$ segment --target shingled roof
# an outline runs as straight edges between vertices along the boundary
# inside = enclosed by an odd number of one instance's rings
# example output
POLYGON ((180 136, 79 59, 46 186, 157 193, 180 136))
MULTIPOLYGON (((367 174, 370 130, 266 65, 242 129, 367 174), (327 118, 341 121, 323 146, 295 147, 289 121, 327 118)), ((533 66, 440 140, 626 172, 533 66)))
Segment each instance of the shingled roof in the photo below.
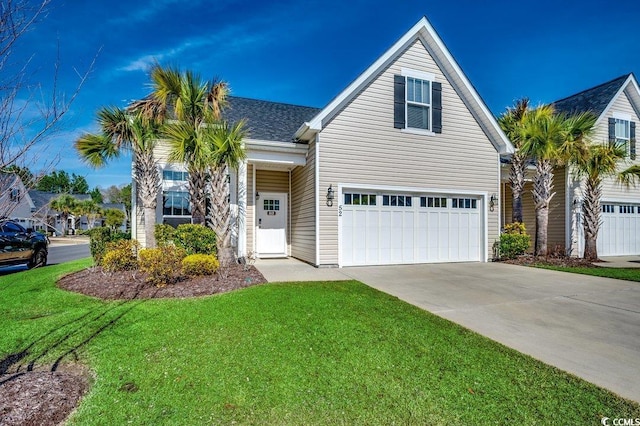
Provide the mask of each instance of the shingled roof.
POLYGON ((563 99, 553 102, 556 111, 571 114, 590 111, 598 117, 602 114, 607 106, 631 74, 626 74, 615 79, 578 93, 563 99))
POLYGON ((236 122, 242 119, 246 119, 249 132, 248 138, 253 139, 271 141, 292 142, 295 133, 302 124, 311 119, 322 110, 317 108, 239 97, 229 97, 227 106, 223 112, 224 118, 232 122, 236 122))

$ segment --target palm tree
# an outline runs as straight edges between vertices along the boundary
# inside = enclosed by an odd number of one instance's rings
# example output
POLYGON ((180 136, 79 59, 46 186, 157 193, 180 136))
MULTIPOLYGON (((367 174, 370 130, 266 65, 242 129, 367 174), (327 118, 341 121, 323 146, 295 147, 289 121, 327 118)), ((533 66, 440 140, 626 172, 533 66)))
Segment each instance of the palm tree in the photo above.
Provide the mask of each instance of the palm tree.
POLYGON ((526 120, 526 116, 530 113, 528 98, 523 98, 516 101, 515 106, 509 108, 497 119, 500 126, 515 147, 515 151, 512 155, 510 160, 509 181, 512 194, 512 222, 523 222, 522 196, 524 192, 527 158, 524 154, 521 148, 523 141, 526 120))
POLYGON ((572 162, 576 175, 584 179, 583 201, 582 205, 584 238, 584 258, 593 261, 598 260, 597 247, 597 239, 601 221, 601 208, 600 203, 603 178, 614 178, 619 182, 627 186, 635 183, 636 179, 640 179, 640 166, 634 165, 620 172, 618 171, 621 162, 626 158, 626 147, 614 141, 605 144, 590 145, 586 154, 575 158, 572 162))
POLYGON ((228 89, 225 82, 217 81, 206 81, 190 71, 183 72, 173 68, 164 68, 156 64, 151 71, 151 76, 153 91, 147 98, 133 106, 147 116, 167 119, 163 135, 171 147, 170 161, 186 163, 189 174, 189 193, 191 206, 192 222, 200 224, 205 224, 206 204, 207 170, 212 153, 213 139, 213 131, 220 121, 222 109, 226 103, 228 89))
POLYGON ((521 149, 528 156, 535 159, 536 174, 534 178, 533 198, 536 216, 536 233, 534 253, 537 256, 546 256, 548 253, 547 246, 549 205, 555 193, 553 189, 553 171, 554 167, 565 164, 571 158, 585 154, 588 143, 588 138, 593 132, 596 119, 591 113, 582 113, 571 116, 563 114, 556 114, 551 106, 539 106, 526 116, 521 149))
POLYGON ((136 183, 137 193, 136 195, 143 207, 145 242, 146 247, 155 247, 154 231, 156 220, 157 197, 161 182, 156 161, 153 154, 153 150, 159 133, 160 126, 156 120, 146 118, 143 114, 139 112, 107 107, 102 109, 98 113, 98 120, 101 132, 97 134, 84 134, 76 141, 75 145, 81 157, 92 166, 97 167, 103 166, 110 160, 120 156, 125 150, 133 153, 133 178, 136 183))
POLYGON ((247 157, 244 149, 243 140, 246 135, 245 122, 241 121, 230 125, 225 121, 214 127, 213 134, 213 144, 208 169, 211 179, 211 225, 217 234, 218 255, 221 261, 230 261, 233 257, 232 243, 231 241, 234 223, 230 205, 230 190, 228 177, 229 169, 237 170, 242 161, 247 157))
POLYGON ((73 213, 76 209, 78 201, 76 198, 68 194, 63 194, 56 199, 51 200, 49 204, 52 209, 58 211, 59 216, 62 224, 62 232, 63 236, 67 236, 68 219, 73 213))

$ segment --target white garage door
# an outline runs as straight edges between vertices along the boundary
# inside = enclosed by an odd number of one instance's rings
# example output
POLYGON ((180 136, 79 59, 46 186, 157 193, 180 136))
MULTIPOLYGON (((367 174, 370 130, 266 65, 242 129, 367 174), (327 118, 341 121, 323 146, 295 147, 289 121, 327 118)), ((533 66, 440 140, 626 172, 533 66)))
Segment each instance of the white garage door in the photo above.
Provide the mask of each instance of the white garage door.
POLYGON ((599 256, 631 255, 640 254, 640 206, 629 204, 602 203, 602 223, 598 234, 597 247, 599 256))
POLYGON ((482 236, 480 200, 477 196, 409 195, 388 193, 378 194, 362 191, 345 191, 340 208, 341 222, 341 264, 345 266, 354 265, 370 265, 441 262, 481 261, 482 236))

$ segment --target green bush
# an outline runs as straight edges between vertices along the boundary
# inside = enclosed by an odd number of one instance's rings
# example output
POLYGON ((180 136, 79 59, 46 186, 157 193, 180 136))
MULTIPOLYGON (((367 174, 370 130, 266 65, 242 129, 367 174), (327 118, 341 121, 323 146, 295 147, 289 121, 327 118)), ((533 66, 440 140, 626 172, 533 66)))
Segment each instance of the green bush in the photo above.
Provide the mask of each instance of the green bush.
POLYGON ((181 224, 176 229, 173 237, 173 241, 176 246, 184 249, 188 255, 195 254, 216 254, 217 250, 216 241, 216 232, 202 225, 186 224, 181 224))
POLYGON ((515 222, 510 224, 505 225, 503 232, 500 236, 499 245, 499 251, 498 255, 500 259, 513 259, 518 256, 524 254, 529 249, 531 244, 530 237, 526 232, 525 226, 523 223, 515 222))
POLYGON ((176 229, 170 225, 164 224, 155 224, 154 234, 156 241, 157 246, 160 247, 168 245, 173 243, 174 236, 176 229))
POLYGON ((184 250, 171 245, 161 247, 139 250, 139 267, 141 271, 148 274, 147 281, 154 284, 159 287, 175 282, 180 277, 181 265, 181 261, 185 256, 184 250))
POLYGON ((130 234, 121 232, 115 231, 107 227, 98 227, 87 232, 90 237, 90 249, 91 255, 96 265, 101 265, 104 256, 106 252, 108 243, 130 238, 130 234))
POLYGON ((215 255, 199 254, 193 254, 185 257, 182 261, 182 269, 183 273, 189 276, 212 275, 216 272, 220 265, 218 260, 215 255))
POLYGON ((125 239, 107 243, 106 248, 106 252, 102 259, 102 267, 106 272, 127 271, 135 270, 138 268, 137 251, 138 253, 139 243, 135 240, 123 240, 125 239))

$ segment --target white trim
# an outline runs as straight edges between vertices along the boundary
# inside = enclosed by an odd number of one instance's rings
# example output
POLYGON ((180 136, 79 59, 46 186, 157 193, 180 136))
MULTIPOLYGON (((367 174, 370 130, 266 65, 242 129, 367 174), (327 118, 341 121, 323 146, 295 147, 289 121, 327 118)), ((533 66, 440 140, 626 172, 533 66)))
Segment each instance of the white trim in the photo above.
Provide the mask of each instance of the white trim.
POLYGON ((320 266, 320 204, 319 195, 320 175, 319 171, 320 149, 320 137, 318 133, 315 137, 315 186, 314 190, 315 192, 314 196, 315 214, 315 262, 316 266, 320 266))
POLYGON ((253 208, 254 209, 253 216, 253 228, 252 249, 253 255, 256 255, 256 232, 255 232, 257 220, 257 214, 256 195, 257 191, 256 184, 256 169, 255 165, 251 165, 252 167, 252 186, 253 208))
MULTIPOLYGON (((622 92, 623 92, 630 81, 633 77, 633 75, 629 75, 629 76, 621 86, 614 96, 610 100, 608 104, 601 114, 597 121, 596 120, 595 126, 601 125, 600 124, 608 114, 613 105, 622 92)), ((637 88, 637 85, 634 86, 637 88)))
POLYGON ((612 111, 612 116, 614 119, 618 119, 628 121, 632 121, 632 118, 630 114, 614 111, 613 113, 612 111))
POLYGON ((412 69, 403 67, 402 69, 401 67, 401 74, 402 76, 415 78, 432 82, 436 81, 435 78, 435 74, 412 69))
POLYGON ((404 186, 368 185, 370 184, 341 183, 339 187, 351 189, 367 189, 381 191, 387 191, 404 192, 420 194, 428 193, 431 194, 465 195, 487 196, 488 191, 466 190, 435 188, 410 187, 404 186))
MULTIPOLYGON (((399 130, 404 133, 420 135, 427 136, 434 136, 437 134, 432 131, 424 129, 413 128, 407 127, 399 130)), ((430 109, 431 111, 431 106, 430 109)))
POLYGON ((573 218, 572 199, 572 195, 573 189, 571 188, 573 183, 572 179, 569 172, 569 168, 568 165, 565 169, 565 201, 564 199, 565 207, 565 253, 568 254, 570 253, 573 254, 573 239, 571 225, 573 218))
POLYGON ((337 96, 310 121, 305 123, 296 131, 295 138, 307 138, 323 129, 324 121, 342 107, 393 60, 397 54, 401 53, 407 45, 416 39, 420 39, 423 43, 432 47, 432 55, 438 56, 437 49, 443 58, 434 58, 438 62, 443 62, 439 65, 442 72, 449 77, 449 81, 459 80, 463 85, 457 89, 464 89, 465 93, 460 93, 462 101, 471 101, 467 107, 471 110, 475 110, 479 117, 478 121, 480 126, 485 132, 499 154, 514 153, 514 147, 499 126, 495 118, 476 91, 433 28, 425 16, 423 17, 389 49, 361 74, 345 89, 337 96), (429 40, 434 40, 430 44, 429 40))
POLYGON ((239 258, 247 255, 246 244, 247 246, 247 225, 246 221, 247 217, 247 163, 245 159, 241 163, 238 169, 238 189, 244 189, 238 201, 238 241, 237 254, 239 258), (240 213, 244 214, 242 218, 240 218, 240 213))
MULTIPOLYGON (((291 231, 291 218, 292 196, 292 174, 290 169, 288 172, 288 210, 287 214, 288 230, 291 231)), ((287 232, 287 255, 291 257, 291 247, 292 241, 291 232, 287 232)))
MULTIPOLYGON (((418 196, 429 194, 458 195, 471 195, 480 197, 480 202, 484 208, 478 207, 484 217, 483 224, 484 228, 483 239, 480 244, 481 248, 480 258, 482 262, 488 262, 489 248, 488 249, 489 233, 488 227, 489 208, 488 203, 489 193, 485 191, 455 189, 425 188, 398 186, 374 185, 346 183, 338 183, 338 187, 336 199, 339 213, 343 207, 343 194, 345 189, 367 190, 371 191, 390 192, 403 192, 418 196)), ((338 267, 343 268, 342 253, 342 216, 338 214, 338 267)))

